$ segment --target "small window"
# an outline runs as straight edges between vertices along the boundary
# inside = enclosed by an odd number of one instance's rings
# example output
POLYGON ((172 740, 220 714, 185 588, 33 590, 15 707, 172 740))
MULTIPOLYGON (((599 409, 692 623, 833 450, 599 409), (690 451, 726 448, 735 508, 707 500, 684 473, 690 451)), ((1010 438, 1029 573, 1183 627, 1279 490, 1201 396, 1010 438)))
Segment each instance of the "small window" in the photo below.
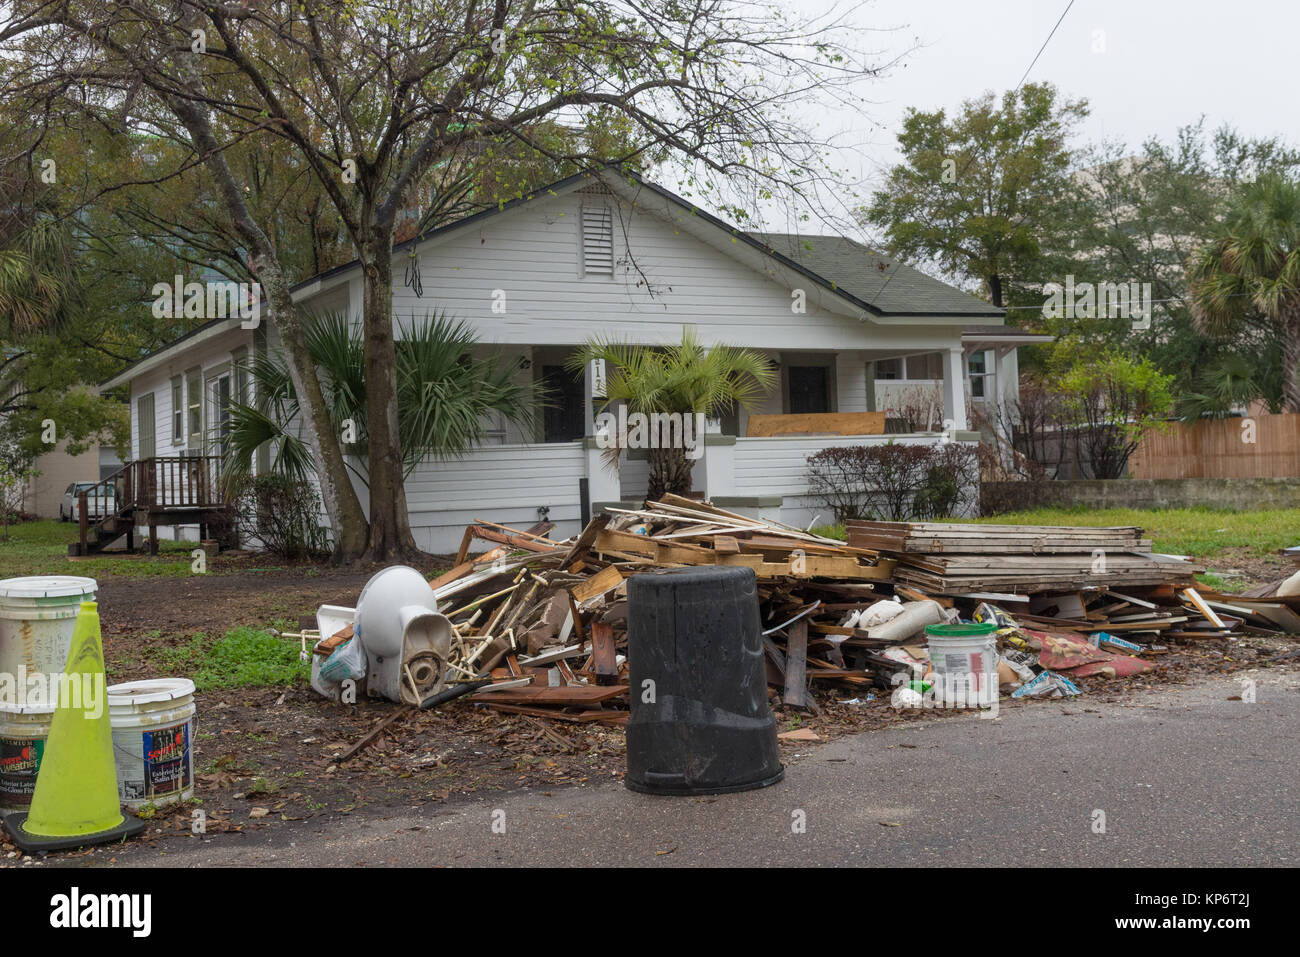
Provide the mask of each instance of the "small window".
POLYGON ((902 378, 902 359, 896 358, 891 359, 877 360, 875 364, 875 379, 880 380, 896 380, 902 378))
POLYGON ((582 250, 582 265, 583 275, 596 275, 613 276, 614 271, 613 254, 613 228, 612 209, 607 205, 585 205, 581 206, 582 250))
POLYGON ((176 376, 171 379, 172 439, 172 445, 181 445, 184 440, 184 414, 183 385, 181 376, 176 376))
POLYGON ((972 398, 984 398, 987 394, 986 380, 990 374, 986 351, 979 351, 971 355, 968 360, 968 372, 972 398))
POLYGON ((906 357, 907 380, 939 380, 943 379, 942 364, 942 357, 940 353, 931 353, 922 355, 906 357))
POLYGON ((193 449, 200 449, 202 445, 202 387, 200 370, 195 369, 188 372, 186 376, 186 383, 188 423, 188 446, 193 449))

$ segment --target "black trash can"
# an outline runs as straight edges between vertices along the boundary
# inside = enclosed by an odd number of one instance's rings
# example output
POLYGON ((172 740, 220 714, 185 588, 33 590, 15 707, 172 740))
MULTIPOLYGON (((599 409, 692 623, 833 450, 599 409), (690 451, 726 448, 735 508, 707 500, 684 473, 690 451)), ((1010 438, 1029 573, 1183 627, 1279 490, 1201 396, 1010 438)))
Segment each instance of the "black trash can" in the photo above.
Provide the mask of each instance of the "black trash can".
POLYGON ((739 565, 683 568, 635 575, 628 582, 628 645, 631 709, 627 730, 627 788, 644 793, 691 795, 721 793, 765 787, 782 779, 775 718, 769 707, 755 572, 739 565))

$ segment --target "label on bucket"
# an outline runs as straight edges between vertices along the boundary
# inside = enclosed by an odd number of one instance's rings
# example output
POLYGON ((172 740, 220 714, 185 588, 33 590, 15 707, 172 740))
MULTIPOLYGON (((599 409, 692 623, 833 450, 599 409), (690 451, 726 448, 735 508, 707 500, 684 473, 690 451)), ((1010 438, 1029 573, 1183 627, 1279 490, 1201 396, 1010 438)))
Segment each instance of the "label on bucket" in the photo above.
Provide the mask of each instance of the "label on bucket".
POLYGON ((187 773, 190 763, 189 721, 172 727, 142 733, 148 796, 167 795, 188 788, 191 784, 187 773))
POLYGON ((0 738, 0 798, 23 798, 29 800, 34 790, 36 778, 44 752, 45 741, 41 738, 24 739, 0 738))
POLYGON ((121 796, 124 801, 142 803, 162 799, 178 798, 193 787, 191 744, 192 721, 186 721, 163 728, 144 730, 114 731, 121 796))

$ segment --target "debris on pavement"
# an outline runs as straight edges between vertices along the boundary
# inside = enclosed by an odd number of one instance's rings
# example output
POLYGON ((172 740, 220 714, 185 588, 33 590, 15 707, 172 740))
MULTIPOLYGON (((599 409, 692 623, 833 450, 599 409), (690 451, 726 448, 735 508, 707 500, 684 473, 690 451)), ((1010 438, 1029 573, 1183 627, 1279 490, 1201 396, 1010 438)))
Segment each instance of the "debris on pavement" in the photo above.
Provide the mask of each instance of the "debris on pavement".
MULTIPOLYGON (((928 705, 954 665, 931 662, 929 637, 957 625, 989 635, 989 654, 980 653, 980 707, 999 697, 1073 696, 1084 693, 1077 680, 1087 677, 1122 679, 1153 670, 1171 644, 1226 637, 1252 630, 1300 632, 1300 599, 1223 595, 1198 585, 1194 576, 1204 568, 1182 557, 1155 553, 1140 529, 850 521, 847 543, 682 496, 668 495, 639 509, 608 508, 571 539, 555 540, 550 522, 522 530, 479 519, 467 527, 453 568, 429 582, 438 611, 451 625, 437 690, 456 686, 477 708, 577 725, 623 726, 628 719, 627 582, 632 575, 660 568, 709 565, 749 566, 756 575, 769 689, 775 704, 817 715, 827 691, 837 689, 860 701, 884 689, 898 707, 928 705), (492 546, 484 554, 469 554, 476 540, 492 546)), ((332 660, 364 633, 336 606, 323 606, 316 660, 332 660)))

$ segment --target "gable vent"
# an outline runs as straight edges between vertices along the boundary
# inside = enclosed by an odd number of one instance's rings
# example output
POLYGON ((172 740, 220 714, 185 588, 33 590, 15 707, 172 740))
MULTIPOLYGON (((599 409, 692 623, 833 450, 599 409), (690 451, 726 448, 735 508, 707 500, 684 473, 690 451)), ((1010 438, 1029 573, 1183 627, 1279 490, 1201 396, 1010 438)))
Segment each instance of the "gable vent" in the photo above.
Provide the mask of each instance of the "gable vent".
POLYGON ((582 266, 584 275, 597 275, 614 276, 612 210, 607 204, 589 205, 584 204, 581 209, 582 237, 582 266))

